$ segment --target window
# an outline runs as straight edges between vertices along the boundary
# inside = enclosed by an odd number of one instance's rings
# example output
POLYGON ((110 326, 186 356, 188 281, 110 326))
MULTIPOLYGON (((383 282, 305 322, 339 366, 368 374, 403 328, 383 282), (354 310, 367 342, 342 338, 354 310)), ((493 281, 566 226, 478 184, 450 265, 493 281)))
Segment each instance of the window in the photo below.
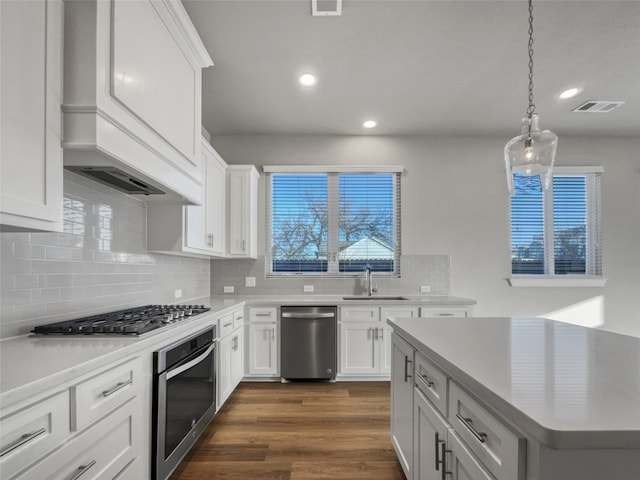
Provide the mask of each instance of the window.
POLYGON ((601 246, 600 183, 601 168, 567 168, 557 167, 554 171, 552 186, 546 191, 541 191, 539 177, 515 176, 515 193, 511 198, 511 243, 512 275, 519 275, 575 278, 600 277, 602 273, 601 246))
POLYGON ((368 266, 375 272, 399 276, 400 236, 400 169, 396 167, 371 171, 322 171, 315 167, 264 167, 267 174, 266 251, 266 276, 294 274, 321 275, 342 275, 359 274, 368 266))

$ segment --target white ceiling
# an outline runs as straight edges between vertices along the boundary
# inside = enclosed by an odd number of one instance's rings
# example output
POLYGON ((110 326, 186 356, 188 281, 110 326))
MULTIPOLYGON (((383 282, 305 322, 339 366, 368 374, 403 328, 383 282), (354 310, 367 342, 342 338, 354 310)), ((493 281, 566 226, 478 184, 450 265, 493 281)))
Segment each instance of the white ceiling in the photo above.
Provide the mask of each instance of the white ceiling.
MULTIPOLYGON (((498 134, 509 138, 518 134, 521 119, 527 107, 527 3, 523 0, 435 0, 344 0, 340 17, 312 17, 310 0, 182 0, 215 63, 203 73, 203 123, 212 135, 233 134, 346 134, 389 135, 498 134), (320 80, 315 89, 303 88, 296 81, 302 72, 314 72, 320 80), (379 124, 374 130, 362 129, 362 120, 375 117, 379 124)), ((534 92, 542 127, 560 135, 640 135, 640 1, 563 1, 534 0, 535 57, 534 92), (608 114, 571 113, 572 109, 587 100, 626 101, 624 105, 608 114), (558 93, 574 85, 584 91, 570 100, 558 100, 558 93)))

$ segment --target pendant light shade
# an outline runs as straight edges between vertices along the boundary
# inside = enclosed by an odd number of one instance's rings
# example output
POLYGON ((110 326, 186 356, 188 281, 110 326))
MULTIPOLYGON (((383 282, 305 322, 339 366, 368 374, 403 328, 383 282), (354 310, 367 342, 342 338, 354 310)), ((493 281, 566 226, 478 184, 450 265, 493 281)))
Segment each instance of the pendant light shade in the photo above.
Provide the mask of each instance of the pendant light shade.
MULTIPOLYGON (((533 91, 533 11, 532 0, 528 0, 529 19, 529 38, 528 47, 529 65, 528 107, 522 122, 521 134, 508 142, 504 149, 505 164, 509 191, 512 196, 515 192, 514 185, 514 176, 539 177, 539 187, 546 189, 551 185, 553 168, 555 157, 558 137, 549 130, 541 131, 539 125, 539 118, 535 111, 533 91)), ((526 182, 530 185, 536 182, 526 182)))
POLYGON ((514 194, 514 175, 535 176, 540 176, 540 184, 545 190, 551 185, 552 173, 555 157, 558 137, 549 130, 541 131, 539 127, 539 118, 536 113, 529 116, 525 116, 522 120, 522 133, 508 142, 505 147, 504 152, 507 174, 508 187, 510 194, 514 194))

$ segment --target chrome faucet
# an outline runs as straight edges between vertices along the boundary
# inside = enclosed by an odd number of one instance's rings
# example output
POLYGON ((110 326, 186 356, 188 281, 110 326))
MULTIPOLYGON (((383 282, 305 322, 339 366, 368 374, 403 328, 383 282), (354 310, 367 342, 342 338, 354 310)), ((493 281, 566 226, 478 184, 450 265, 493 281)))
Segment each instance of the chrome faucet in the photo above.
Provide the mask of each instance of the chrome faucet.
POLYGON ((367 291, 368 296, 372 296, 374 294, 372 293, 377 293, 377 288, 372 284, 372 280, 373 276, 372 271, 370 265, 367 264, 367 265, 364 270, 364 279, 368 282, 368 286, 367 291))

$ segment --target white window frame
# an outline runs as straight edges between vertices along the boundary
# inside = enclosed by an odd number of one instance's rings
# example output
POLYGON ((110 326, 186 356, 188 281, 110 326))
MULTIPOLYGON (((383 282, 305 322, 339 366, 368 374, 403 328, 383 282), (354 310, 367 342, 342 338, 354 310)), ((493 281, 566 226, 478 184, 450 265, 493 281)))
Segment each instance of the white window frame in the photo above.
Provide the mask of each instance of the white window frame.
MULTIPOLYGON (((273 272, 271 255, 272 237, 271 212, 272 204, 272 188, 270 175, 267 175, 265 190, 265 278, 271 278, 312 277, 325 278, 336 277, 340 278, 361 276, 362 272, 339 272, 339 263, 338 246, 334 237, 328 236, 328 259, 326 272, 273 272)), ((284 165, 282 166, 263 166, 263 172, 267 174, 326 174, 364 173, 375 174, 382 173, 397 174, 400 178, 405 172, 404 167, 397 165, 378 166, 326 165, 284 165)), ((375 272, 376 277, 400 277, 401 231, 401 183, 398 178, 394 194, 397 203, 394 214, 395 231, 394 238, 394 272, 375 272)), ((337 213, 338 203, 329 199, 334 196, 337 201, 339 195, 337 177, 328 177, 328 208, 333 211, 329 216, 329 229, 338 229, 339 216, 337 213)))
MULTIPOLYGON (((553 184, 543 193, 544 225, 544 253, 545 274, 513 274, 507 279, 510 286, 515 287, 600 287, 605 285, 607 279, 600 274, 594 274, 596 256, 602 254, 601 238, 602 234, 601 203, 601 188, 599 178, 593 185, 589 186, 592 190, 587 193, 590 200, 587 210, 587 225, 596 225, 596 228, 588 229, 586 268, 587 272, 583 274, 568 274, 556 275, 554 271, 555 267, 553 224, 553 184), (595 247, 598 251, 594 252, 595 247)), ((555 167, 553 172, 554 176, 583 176, 593 174, 602 174, 605 170, 599 166, 588 166, 586 167, 555 167)), ((512 228, 510 219, 509 224, 511 234, 512 228)), ((511 238, 509 242, 510 250, 512 245, 511 238)), ((508 265, 511 265, 511 257, 508 265)))

